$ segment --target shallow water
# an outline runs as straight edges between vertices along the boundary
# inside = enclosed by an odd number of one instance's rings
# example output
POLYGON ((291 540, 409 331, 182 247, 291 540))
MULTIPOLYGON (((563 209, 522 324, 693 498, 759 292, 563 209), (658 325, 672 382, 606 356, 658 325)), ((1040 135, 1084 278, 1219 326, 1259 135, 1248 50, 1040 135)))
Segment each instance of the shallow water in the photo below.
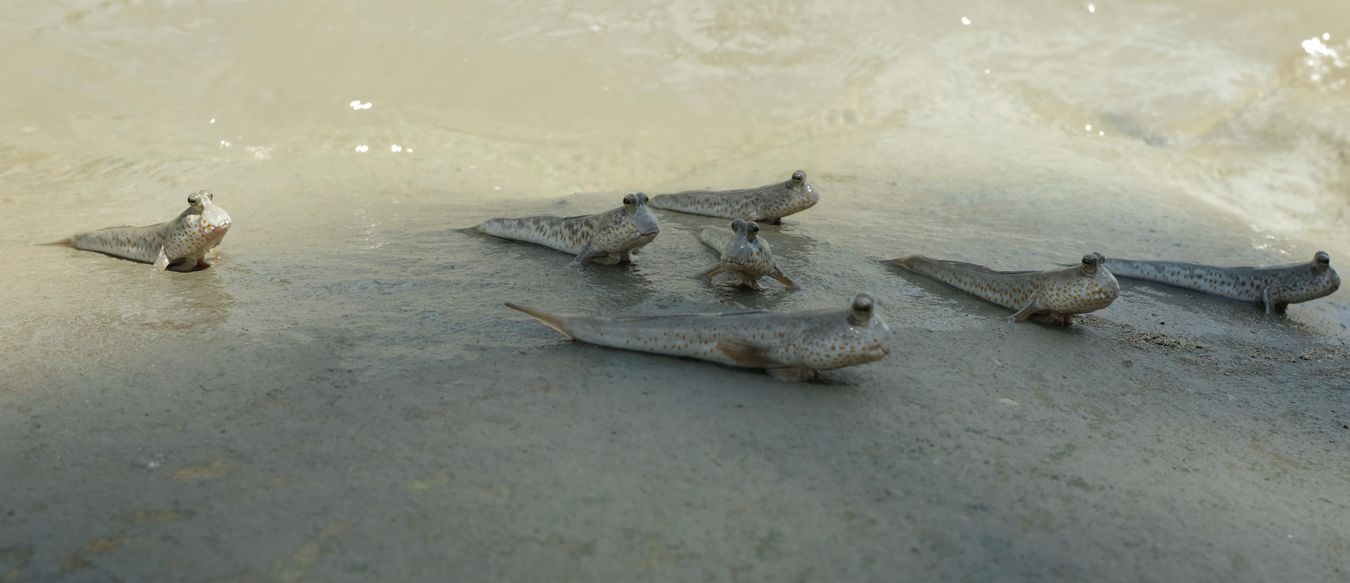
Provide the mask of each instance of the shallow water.
MULTIPOLYGON (((733 562, 716 539, 760 566, 754 579, 802 574, 770 559, 812 547, 862 577, 907 564, 882 549, 837 551, 852 536, 908 549, 912 533, 929 573, 977 577, 1000 559, 1098 578, 1117 560, 1048 550, 1088 533, 1109 546, 1132 543, 1094 529, 1128 530, 1195 507, 1155 511, 1148 479, 1168 479, 1132 465, 1143 510, 1112 498, 1087 500, 1106 515, 1005 515, 941 533, 986 500, 980 487, 960 484, 968 469, 927 478, 929 459, 869 477, 868 455, 895 460, 867 435, 841 436, 856 424, 893 447, 918 439, 908 432, 968 405, 963 396, 936 403, 915 396, 916 388, 1055 385, 1034 371, 1109 352, 1123 329, 1176 330, 1218 347, 1233 363, 1261 346, 1290 353, 1337 354, 1350 338, 1350 290, 1271 319, 1240 305, 1147 285, 1125 284, 1122 299, 1075 332, 1003 327, 1007 312, 875 262, 917 252, 1009 269, 1047 268, 1088 253, 1249 265, 1306 261, 1323 248, 1337 265, 1350 256, 1350 8, 1344 2, 46 2, 10 6, 0 23, 0 466, 23 472, 0 552, 0 577, 7 567, 33 576, 147 573, 137 560, 182 551, 181 574, 359 576, 425 573, 424 566, 470 564, 495 572, 632 578, 626 568, 678 578, 733 562), (757 374, 562 344, 552 332, 500 306, 505 300, 566 313, 723 309, 729 305, 786 310, 843 307, 856 291, 871 291, 897 332, 900 349, 886 362, 841 374, 842 393, 774 385, 757 374), (750 293, 693 279, 712 260, 693 237, 725 221, 657 211, 664 231, 632 267, 568 269, 569 256, 545 249, 456 232, 491 216, 577 214, 617 207, 622 194, 770 184, 802 168, 821 192, 821 203, 778 227, 764 227, 782 266, 804 289, 750 293), (151 223, 176 215, 191 190, 210 189, 234 220, 222 260, 206 272, 153 276, 148 266, 37 244, 100 226, 151 223), (858 517, 875 510, 862 498, 842 511, 823 482, 850 493, 911 492, 906 534, 858 517), (757 544, 736 537, 735 527, 699 536, 701 521, 748 508, 757 544), (304 547, 358 539, 316 564, 304 547), (176 511, 163 533, 135 516, 176 511), (794 505, 802 522, 781 521, 777 502, 794 505), (988 361, 1028 367, 988 375, 988 361), (944 487, 983 502, 939 498, 944 487), (381 515, 400 516, 398 526, 374 526, 381 515)), ((1204 405, 1143 407, 1154 416, 1132 419, 1164 442, 1196 439, 1223 460, 1248 434, 1186 434, 1210 425, 1204 405)), ((1290 381, 1260 371, 1224 397, 1231 425, 1259 434, 1280 400, 1259 388, 1290 381)), ((1343 443, 1330 452, 1286 434, 1292 457, 1332 474, 1295 477, 1295 497, 1335 488, 1343 443)), ((1199 525, 1142 529, 1183 549, 1192 536, 1228 534, 1278 519, 1266 513, 1199 525)), ((1344 413, 1343 377, 1294 376, 1312 395, 1296 407, 1344 413)), ((1267 560, 1274 567, 1311 556, 1310 579, 1333 574, 1335 544, 1267 560)), ((1119 574, 1161 572, 1184 578, 1183 557, 1127 566, 1119 574)), ((1225 495, 1257 507, 1276 493, 1244 482, 1225 495)), ((1096 391, 1112 373, 1084 372, 1069 383, 1096 391)), ((1190 398, 1224 384, 1202 374, 1184 391, 1190 398)), ((1001 425, 1035 449, 1026 418, 1001 425)), ((1318 522, 1322 540, 1350 544, 1350 534, 1318 522)), ((1239 578, 1262 578, 1250 563, 1224 563, 1239 578)), ((1311 504, 1279 516, 1325 518, 1311 504)), ((1259 553, 1255 538, 1217 546, 1259 553)), ((1184 375, 1160 363, 1154 380, 1184 375)))

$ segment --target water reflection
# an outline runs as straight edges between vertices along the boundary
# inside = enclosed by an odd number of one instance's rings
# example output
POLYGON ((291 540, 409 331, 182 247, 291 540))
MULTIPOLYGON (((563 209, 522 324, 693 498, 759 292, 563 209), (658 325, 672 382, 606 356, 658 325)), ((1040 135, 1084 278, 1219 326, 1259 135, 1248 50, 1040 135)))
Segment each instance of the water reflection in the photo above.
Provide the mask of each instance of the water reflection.
POLYGON ((232 261, 226 251, 213 267, 185 273, 161 274, 151 279, 148 291, 158 296, 166 294, 173 302, 172 307, 166 311, 152 310, 147 315, 162 318, 141 322, 142 326, 153 329, 212 331, 228 319, 236 302, 234 296, 222 281, 222 268, 232 261))
POLYGON ((1341 51, 1350 52, 1350 40, 1337 46, 1328 44, 1331 38, 1330 33, 1323 33, 1320 37, 1316 36, 1303 40, 1301 46, 1305 53, 1300 63, 1300 74, 1313 83, 1333 91, 1344 89, 1348 80, 1346 75, 1347 63, 1341 56, 1341 51))

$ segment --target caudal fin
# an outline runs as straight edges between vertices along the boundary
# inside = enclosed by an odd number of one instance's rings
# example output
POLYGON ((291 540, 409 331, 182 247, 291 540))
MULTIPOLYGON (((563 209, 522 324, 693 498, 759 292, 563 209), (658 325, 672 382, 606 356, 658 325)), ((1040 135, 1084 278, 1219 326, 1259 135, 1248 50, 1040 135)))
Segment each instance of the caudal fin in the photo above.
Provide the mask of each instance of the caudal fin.
POLYGON ((560 317, 530 308, 507 302, 505 306, 512 309, 526 314, 534 318, 570 339, 575 339, 575 336, 568 330, 560 317))
POLYGON ((881 263, 898 267, 914 272, 917 272, 917 262, 923 258, 920 256, 915 255, 902 258, 887 260, 883 260, 881 263))
POLYGON ((659 209, 671 210, 668 206, 672 200, 672 195, 655 195, 650 198, 648 202, 648 206, 659 209))

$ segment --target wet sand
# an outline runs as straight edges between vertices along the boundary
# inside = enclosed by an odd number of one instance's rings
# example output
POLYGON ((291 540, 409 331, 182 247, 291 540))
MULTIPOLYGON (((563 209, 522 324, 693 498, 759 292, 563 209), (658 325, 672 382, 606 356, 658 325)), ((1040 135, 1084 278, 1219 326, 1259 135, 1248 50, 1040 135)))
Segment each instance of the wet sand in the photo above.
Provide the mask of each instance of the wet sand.
MULTIPOLYGON (((673 24, 616 57, 603 50, 648 20, 553 3, 580 32, 540 17, 533 31, 495 8, 463 39, 448 17, 252 5, 174 10, 140 5, 113 10, 35 9, 1 25, 21 56, 48 50, 48 71, 85 71, 100 50, 142 86, 71 79, 22 66, 0 147, 6 166, 0 186, 0 469, 0 580, 324 581, 385 579, 726 580, 1344 580, 1350 570, 1350 290, 1270 318, 1257 309, 1170 288, 1124 282, 1120 300, 1069 329, 1005 322, 1008 311, 875 261, 919 252, 1010 269, 1048 268, 1088 252, 1253 265, 1303 261, 1325 248, 1337 267, 1350 257, 1336 157, 1347 143, 1335 116, 1347 97, 1306 77, 1296 33, 1339 12, 1314 1, 1271 21, 1291 42, 1255 35, 1239 48, 1202 36, 1213 71, 1192 80, 1210 90, 1237 74, 1270 97, 1252 103, 1243 90, 1187 100, 1147 82, 1150 74, 1184 76, 1192 60, 1165 60, 1119 74, 1137 83, 1101 137, 1079 132, 1090 97, 1061 86, 1058 74, 1006 63, 1012 77, 984 86, 984 41, 919 37, 932 52, 893 62, 861 15, 820 27, 864 32, 841 49, 755 27, 825 10, 810 2, 776 15, 675 6, 673 24), (896 335, 890 358, 809 384, 780 383, 756 372, 573 344, 500 303, 509 300, 563 313, 652 313, 744 307, 788 310, 843 307, 858 290, 872 292, 896 335), (713 261, 694 234, 722 220, 658 212, 663 231, 633 266, 569 269, 567 254, 454 231, 495 215, 583 214, 615 207, 624 193, 753 186, 784 179, 801 167, 822 192, 819 206, 762 231, 803 291, 752 293, 693 279, 713 261), (38 244, 94 227, 168 220, 196 188, 208 188, 235 219, 219 264, 203 272, 152 275, 149 266, 38 244), (493 71, 492 46, 525 69, 463 89, 418 71, 493 71), (755 108, 735 93, 786 71, 824 83, 787 98, 760 87, 755 108), (523 78, 560 84, 549 100, 488 102, 523 78), (605 76, 644 58, 671 65, 627 86, 605 76), (129 30, 147 48, 176 46, 189 31, 201 39, 177 54, 124 45, 129 30), (339 60, 344 41, 403 38, 339 60), (316 48, 284 66, 268 57, 300 41, 316 48), (1309 142, 1283 139, 1316 122, 1328 127, 1309 142), (370 111, 346 102, 383 86, 370 111), (546 74, 560 61, 579 71, 572 81, 546 74), (933 79, 920 101, 901 80, 933 79), (173 71, 182 93, 149 82, 173 71), (289 39, 283 17, 308 19, 289 39), (296 61, 336 76, 295 74, 296 61)), ((1006 13, 1007 50, 1035 63, 1081 40, 1069 33, 1017 44, 1031 26, 1006 13)), ((1174 33, 1201 26, 1190 11, 1157 6, 1111 17, 1174 33)), ((920 10, 911 32, 962 23, 935 9, 920 10)), ((1244 30, 1266 13, 1245 4, 1220 29, 1244 30)), ((877 7, 877 26, 901 16, 877 7)))

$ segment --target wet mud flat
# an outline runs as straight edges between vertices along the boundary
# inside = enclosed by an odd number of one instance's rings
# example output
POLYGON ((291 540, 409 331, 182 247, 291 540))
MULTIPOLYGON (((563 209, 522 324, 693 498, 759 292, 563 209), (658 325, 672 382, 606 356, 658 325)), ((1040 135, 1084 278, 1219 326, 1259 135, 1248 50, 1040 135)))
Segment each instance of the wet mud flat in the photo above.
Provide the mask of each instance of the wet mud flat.
MULTIPOLYGON (((1003 267, 1048 266, 1068 244, 1054 237, 999 251, 917 232, 874 230, 856 208, 884 208, 875 183, 838 180, 819 207, 762 232, 805 289, 750 292, 693 278, 714 261, 693 236, 721 220, 660 213, 662 232, 633 265, 569 269, 566 253, 453 231, 499 212, 503 205, 448 204, 428 198, 334 216, 320 235, 286 247, 285 217, 251 216, 253 231, 232 231, 220 263, 208 270, 151 279, 147 267, 65 250, 13 246, 6 265, 33 269, 35 293, 4 319, 9 350, 0 415, 8 493, 0 509, 0 573, 15 580, 181 578, 231 581, 414 578, 436 573, 521 580, 547 571, 559 579, 890 580, 898 573, 959 579, 1342 579, 1345 568, 1350 379, 1343 292, 1281 316, 1189 292, 1125 282, 1118 303, 1067 328, 1005 322, 1009 311, 875 261, 926 244, 1003 267), (895 334, 891 357, 810 383, 783 383, 753 371, 569 343, 500 302, 525 300, 559 313, 653 314, 746 307, 784 310, 841 307, 860 289, 874 294, 895 334), (100 284, 59 285, 75 267, 100 284)), ((509 203, 522 214, 609 208, 616 193, 509 203)), ((1091 229, 1100 240, 1150 246, 1125 219, 1091 229)), ((1196 228, 1152 235, 1204 248, 1233 235, 1196 228)), ((1015 211, 979 234, 993 240, 1024 231, 1015 211)), ((977 209, 997 194, 947 192, 937 197, 977 209)))

